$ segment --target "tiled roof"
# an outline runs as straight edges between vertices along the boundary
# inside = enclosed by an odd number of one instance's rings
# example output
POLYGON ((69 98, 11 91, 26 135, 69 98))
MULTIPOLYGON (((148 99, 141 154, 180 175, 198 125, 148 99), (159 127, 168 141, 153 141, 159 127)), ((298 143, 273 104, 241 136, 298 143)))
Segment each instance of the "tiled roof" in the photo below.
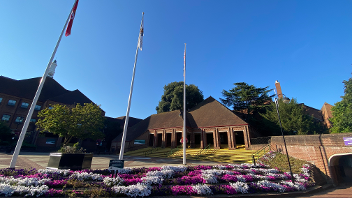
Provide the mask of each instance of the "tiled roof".
MULTIPOLYGON (((41 77, 34 78, 21 80, 17 80, 9 78, 2 76, 0 76, 0 93, 4 93, 4 94, 16 96, 22 98, 30 99, 32 100, 33 99, 38 87, 41 77)), ((50 98, 51 98, 64 94, 68 91, 52 78, 47 78, 44 84, 41 94, 39 98, 39 101, 44 102, 50 98)))
POLYGON ((229 126, 244 125, 248 124, 230 110, 212 97, 211 96, 209 97, 194 108, 189 111, 192 116, 191 118, 192 120, 192 127, 194 128, 198 128, 218 126, 229 126))
MULTIPOLYGON (((228 126, 243 125, 248 123, 245 122, 228 109, 213 98, 209 97, 194 108, 189 111, 186 116, 187 117, 186 124, 187 127, 196 128, 208 127, 217 126, 228 126)), ((141 135, 148 130, 170 128, 174 128, 183 127, 183 123, 182 112, 178 110, 162 113, 158 114, 154 114, 143 120, 134 126, 127 129, 126 141, 131 141, 141 135)), ((122 133, 112 141, 121 141, 122 133)))
MULTIPOLYGON (((42 90, 40 96, 38 100, 42 102, 49 100, 66 104, 70 104, 81 103, 82 105, 85 103, 91 103, 92 101, 82 93, 78 90, 71 91, 67 90, 63 87, 55 80, 53 78, 47 77, 42 90)), ((31 78, 30 79, 18 80, 13 79, 2 76, 0 76, 0 92, 5 94, 28 99, 33 100, 41 79, 41 77, 31 78)))
POLYGON ((306 112, 306 113, 314 118, 319 120, 322 121, 323 121, 323 119, 322 112, 319 110, 306 105, 302 103, 303 104, 303 108, 306 112))
POLYGON ((92 103, 92 101, 82 93, 78 90, 73 90, 75 91, 67 91, 67 92, 63 94, 49 99, 49 100, 66 104, 74 104, 79 103, 82 105, 85 103, 92 103))
MULTIPOLYGON (((131 117, 129 117, 128 127, 132 127, 133 126, 141 121, 142 121, 142 119, 131 117)), ((126 116, 122 116, 115 118, 118 123, 119 123, 122 128, 124 127, 125 119, 126 116)))

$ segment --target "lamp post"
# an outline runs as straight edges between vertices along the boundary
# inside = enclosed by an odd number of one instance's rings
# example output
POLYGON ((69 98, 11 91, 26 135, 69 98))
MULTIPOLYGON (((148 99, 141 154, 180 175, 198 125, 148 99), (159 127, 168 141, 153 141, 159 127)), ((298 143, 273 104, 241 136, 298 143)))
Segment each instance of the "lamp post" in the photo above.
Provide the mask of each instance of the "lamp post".
MULTIPOLYGON (((291 171, 291 166, 288 153, 286 143, 285 138, 282 127, 279 111, 279 105, 278 100, 279 99, 275 98, 276 109, 277 111, 280 127, 282 135, 285 148, 289 167, 290 170, 292 183, 294 183, 294 179, 292 169, 291 171)), ((284 103, 288 103, 290 100, 286 97, 284 97, 283 100, 284 103)))

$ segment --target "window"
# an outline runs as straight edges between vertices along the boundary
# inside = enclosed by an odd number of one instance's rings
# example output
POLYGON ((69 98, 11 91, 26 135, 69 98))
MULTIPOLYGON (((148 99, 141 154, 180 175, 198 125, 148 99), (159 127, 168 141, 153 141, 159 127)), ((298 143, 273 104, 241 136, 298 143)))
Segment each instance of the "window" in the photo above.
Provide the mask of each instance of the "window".
POLYGON ((36 108, 34 109, 39 111, 41 108, 41 106, 40 105, 36 105, 35 107, 36 108))
POLYGON ((29 104, 29 103, 22 102, 21 107, 22 108, 28 108, 29 104))
POLYGON ((15 106, 16 102, 15 100, 9 100, 8 103, 9 106, 15 106))
POLYGON ((4 114, 2 117, 2 121, 9 121, 9 120, 11 116, 9 115, 4 114))
POLYGON ((22 117, 17 117, 15 121, 17 123, 22 123, 24 118, 22 117))
POLYGON ((36 119, 30 119, 30 122, 36 122, 36 119))
POLYGON ((3 99, 4 98, 0 98, 0 105, 1 103, 3 99))

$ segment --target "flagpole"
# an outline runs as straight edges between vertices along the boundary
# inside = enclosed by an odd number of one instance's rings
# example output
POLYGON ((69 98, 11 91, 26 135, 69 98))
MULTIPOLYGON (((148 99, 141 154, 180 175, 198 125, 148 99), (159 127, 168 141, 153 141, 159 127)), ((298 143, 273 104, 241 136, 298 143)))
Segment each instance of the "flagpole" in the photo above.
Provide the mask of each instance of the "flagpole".
POLYGON ((76 0, 75 3, 72 8, 70 13, 63 28, 54 50, 48 64, 46 69, 42 77, 39 85, 32 103, 28 113, 24 124, 19 138, 16 145, 9 168, 15 168, 15 167, 20 150, 29 124, 34 111, 36 105, 43 87, 44 83, 49 72, 49 69, 55 56, 57 50, 61 40, 64 31, 70 18, 70 16, 74 7, 76 3, 76 0))
POLYGON ((183 109, 183 164, 186 165, 186 137, 187 139, 186 132, 186 82, 185 84, 186 80, 186 44, 185 42, 184 57, 184 86, 183 109))
POLYGON ((138 41, 137 46, 135 57, 132 79, 130 88, 130 92, 129 97, 127 110, 125 120, 124 126, 122 139, 121 142, 120 152, 119 156, 119 160, 123 160, 124 149, 125 145, 126 136, 128 125, 129 119, 129 115, 131 102, 133 89, 135 74, 137 60, 138 54, 138 49, 142 49, 141 46, 141 41, 143 34, 143 25, 144 13, 143 11, 142 16, 141 27, 138 41))

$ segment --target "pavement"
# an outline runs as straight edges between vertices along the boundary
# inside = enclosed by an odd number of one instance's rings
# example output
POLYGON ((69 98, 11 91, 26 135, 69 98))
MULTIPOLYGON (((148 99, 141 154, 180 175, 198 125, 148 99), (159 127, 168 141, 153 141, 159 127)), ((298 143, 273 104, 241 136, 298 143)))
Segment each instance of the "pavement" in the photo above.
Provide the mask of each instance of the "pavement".
MULTIPOLYGON (((125 156, 124 156, 124 167, 154 167, 158 166, 159 167, 165 165, 169 165, 174 166, 183 165, 183 160, 181 159, 160 158, 150 157, 125 156)), ((16 164, 15 168, 18 169, 31 168, 42 169, 46 169, 49 159, 49 153, 27 152, 20 152, 16 164)), ((118 160, 119 156, 117 155, 108 155, 100 154, 102 155, 94 154, 92 161, 91 169, 108 169, 110 160, 118 160)), ((12 154, 0 153, 0 169, 9 167, 12 158, 12 154)), ((191 166, 202 165, 217 165, 222 163, 217 162, 205 161, 191 160, 187 160, 187 165, 193 165, 191 166)))
MULTIPOLYGON (((267 197, 293 197, 304 198, 308 197, 317 198, 352 198, 352 183, 347 183, 335 187, 331 185, 320 186, 316 186, 309 190, 305 192, 298 192, 278 194, 247 194, 232 196, 214 196, 217 197, 258 197, 262 198, 267 197)), ((125 156, 124 157, 125 162, 124 167, 159 167, 165 165, 169 165, 176 166, 184 164, 182 159, 159 158, 149 157, 125 156)), ((49 153, 27 152, 20 152, 16 165, 16 169, 33 168, 39 169, 43 169, 47 166, 49 159, 49 153)), ((94 154, 92 161, 91 169, 107 169, 109 164, 110 160, 114 160, 118 159, 118 155, 100 155, 94 154)), ((12 154, 0 153, 0 169, 8 168, 12 158, 12 154)), ((187 165, 193 165, 191 166, 202 165, 216 165, 221 164, 217 162, 205 161, 187 160, 187 165)), ((187 196, 179 196, 179 198, 185 197, 187 196)))

